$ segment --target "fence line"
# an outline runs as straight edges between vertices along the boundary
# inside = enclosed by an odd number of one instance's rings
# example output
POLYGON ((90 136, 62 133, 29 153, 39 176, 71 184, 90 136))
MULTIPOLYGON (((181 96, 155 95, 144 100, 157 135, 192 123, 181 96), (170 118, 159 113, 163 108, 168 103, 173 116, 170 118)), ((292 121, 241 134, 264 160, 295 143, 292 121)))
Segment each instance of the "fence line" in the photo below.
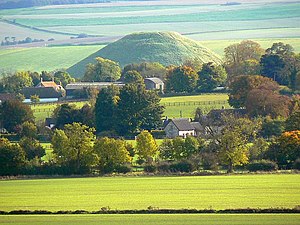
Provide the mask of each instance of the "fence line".
POLYGON ((162 103, 160 104, 166 107, 167 106, 191 106, 191 105, 195 106, 212 105, 223 105, 227 104, 227 101, 226 100, 222 101, 221 100, 218 100, 214 101, 196 101, 180 102, 170 102, 162 103))

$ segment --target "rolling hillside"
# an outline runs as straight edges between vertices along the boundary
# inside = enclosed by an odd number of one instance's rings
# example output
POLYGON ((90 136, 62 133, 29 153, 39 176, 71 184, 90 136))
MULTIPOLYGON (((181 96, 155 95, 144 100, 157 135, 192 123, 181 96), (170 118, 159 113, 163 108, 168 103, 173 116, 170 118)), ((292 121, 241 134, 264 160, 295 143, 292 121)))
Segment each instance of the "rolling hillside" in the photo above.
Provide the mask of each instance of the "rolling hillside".
POLYGON ((108 45, 102 49, 79 62, 68 69, 68 72, 75 77, 82 77, 84 73, 87 63, 93 63, 96 57, 108 58, 117 62, 122 66, 132 63, 137 63, 146 61, 153 62, 158 62, 164 65, 179 65, 190 59, 196 59, 204 63, 209 62, 213 62, 217 64, 221 63, 222 61, 219 56, 204 46, 193 40, 185 37, 175 32, 143 32, 139 33, 135 33, 128 35, 117 41, 108 45))

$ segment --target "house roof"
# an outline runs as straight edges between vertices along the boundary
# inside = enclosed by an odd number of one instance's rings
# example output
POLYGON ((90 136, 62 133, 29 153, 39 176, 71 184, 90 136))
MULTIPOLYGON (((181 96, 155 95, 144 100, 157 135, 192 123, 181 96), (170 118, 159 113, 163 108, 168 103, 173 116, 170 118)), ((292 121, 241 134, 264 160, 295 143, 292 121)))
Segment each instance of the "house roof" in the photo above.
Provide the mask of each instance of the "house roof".
POLYGON ((33 95, 38 95, 40 99, 41 98, 58 98, 63 97, 63 93, 55 89, 57 88, 51 87, 30 87, 28 88, 23 88, 21 91, 21 93, 26 97, 24 98, 29 98, 33 95))
POLYGON ((173 123, 177 128, 180 131, 194 130, 195 129, 191 124, 190 120, 186 118, 181 118, 179 119, 170 119, 168 125, 170 122, 174 122, 173 123))
POLYGON ((39 87, 57 87, 58 85, 53 81, 42 81, 36 86, 39 87))
POLYGON ((203 129, 200 123, 198 122, 192 122, 190 123, 196 131, 200 131, 203 130, 203 129))
POLYGON ((121 86, 125 85, 124 83, 120 82, 75 82, 77 83, 73 83, 67 84, 65 89, 68 90, 80 90, 84 88, 102 88, 107 87, 111 85, 121 86))
POLYGON ((156 77, 151 77, 153 78, 147 78, 143 79, 146 81, 150 81, 155 83, 156 84, 163 84, 163 81, 160 79, 156 77))

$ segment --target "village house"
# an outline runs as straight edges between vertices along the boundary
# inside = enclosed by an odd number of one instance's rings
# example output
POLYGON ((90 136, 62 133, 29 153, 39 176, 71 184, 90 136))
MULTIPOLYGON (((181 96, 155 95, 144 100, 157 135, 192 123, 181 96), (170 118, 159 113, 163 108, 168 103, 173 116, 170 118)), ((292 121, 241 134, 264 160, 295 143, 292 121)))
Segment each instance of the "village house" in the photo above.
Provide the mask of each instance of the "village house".
POLYGON ((184 138, 188 136, 195 136, 199 135, 202 130, 203 130, 199 122, 191 122, 191 120, 187 118, 180 118, 178 119, 166 119, 164 127, 164 129, 167 138, 183 137, 184 138))
POLYGON ((114 85, 118 87, 121 87, 125 85, 123 82, 76 82, 68 84, 67 83, 65 90, 66 88, 66 93, 67 99, 70 99, 75 98, 79 95, 84 95, 87 90, 90 89, 95 89, 99 90, 103 88, 110 87, 108 86, 114 85))
POLYGON ((41 77, 41 82, 37 85, 35 87, 31 87, 23 88, 20 93, 24 95, 26 99, 30 99, 31 96, 35 95, 39 96, 40 99, 46 99, 57 98, 58 100, 65 97, 65 89, 60 85, 56 84, 53 80, 51 81, 43 81, 41 77))
POLYGON ((151 77, 153 78, 145 78, 144 81, 146 88, 146 90, 157 90, 161 93, 163 93, 164 89, 164 82, 160 79, 156 77, 151 77))

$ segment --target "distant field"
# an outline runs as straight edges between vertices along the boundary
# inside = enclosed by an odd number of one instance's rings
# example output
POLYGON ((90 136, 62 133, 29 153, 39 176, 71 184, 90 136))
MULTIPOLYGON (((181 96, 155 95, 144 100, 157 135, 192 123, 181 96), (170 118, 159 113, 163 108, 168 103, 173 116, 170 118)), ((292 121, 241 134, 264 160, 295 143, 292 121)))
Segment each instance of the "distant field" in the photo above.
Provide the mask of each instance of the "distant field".
POLYGON ((300 215, 296 214, 269 214, 265 215, 251 214, 237 214, 233 215, 227 214, 211 215, 213 214, 188 214, 190 215, 179 214, 175 215, 34 215, 26 216, 22 215, 14 216, 0 216, 0 223, 3 224, 26 225, 35 225, 48 224, 55 225, 97 225, 118 225, 122 224, 127 225, 183 225, 183 224, 190 225, 253 225, 299 225, 300 215))
POLYGON ((84 178, 39 179, 21 180, 0 180, 0 187, 1 192, 0 199, 0 210, 9 211, 18 209, 37 210, 48 210, 52 211, 63 210, 75 210, 79 209, 91 211, 98 210, 102 207, 109 207, 112 209, 145 209, 150 206, 155 207, 177 209, 187 208, 206 209, 211 208, 215 209, 242 208, 264 208, 287 207, 292 208, 299 204, 300 198, 300 175, 296 174, 284 175, 244 175, 222 176, 148 177, 106 177, 84 178))
MULTIPOLYGON (((84 4, 79 7, 72 5, 68 5, 56 7, 40 7, 12 10, 1 10, 0 13, 3 18, 15 22, 15 26, 2 29, 0 36, 1 40, 6 36, 16 36, 17 40, 24 36, 24 32, 28 36, 32 36, 29 29, 22 28, 18 28, 19 25, 25 25, 34 28, 41 28, 51 32, 74 33, 72 34, 86 33, 92 35, 115 36, 123 36, 132 32, 147 31, 175 31, 181 33, 197 40, 215 40, 261 38, 291 38, 300 37, 300 30, 299 18, 300 2, 291 3, 268 1, 268 3, 257 1, 254 2, 249 0, 240 5, 230 6, 221 6, 218 2, 210 3, 201 1, 201 5, 198 1, 192 2, 185 2, 159 1, 149 3, 140 1, 138 2, 127 2, 123 4, 94 4, 92 8, 90 4, 84 4), (20 34, 12 32, 18 29, 24 29, 20 34)), ((51 38, 54 34, 43 32, 38 34, 51 38)), ((68 35, 60 35, 57 39, 64 38, 69 39, 68 35)))
POLYGON ((55 47, 33 48, 27 48, 19 49, 21 48, 13 49, 4 49, 0 50, 0 71, 7 71, 28 70, 41 72, 42 70, 51 71, 58 69, 68 68, 69 67, 103 47, 102 45, 92 45, 90 46, 75 46, 55 47))

